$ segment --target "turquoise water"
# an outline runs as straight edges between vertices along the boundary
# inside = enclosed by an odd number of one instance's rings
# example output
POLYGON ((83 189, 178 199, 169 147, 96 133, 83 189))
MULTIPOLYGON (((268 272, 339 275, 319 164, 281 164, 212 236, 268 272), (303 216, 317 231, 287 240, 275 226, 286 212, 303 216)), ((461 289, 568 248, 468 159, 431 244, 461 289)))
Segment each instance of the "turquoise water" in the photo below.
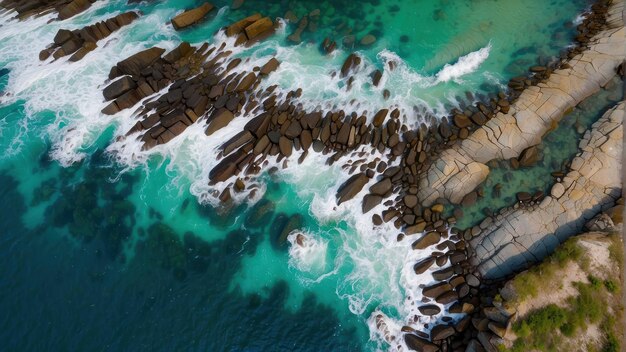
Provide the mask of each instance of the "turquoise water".
MULTIPOLYGON (((240 129, 240 119, 211 138, 204 136, 202 125, 191 128, 167 146, 141 153, 133 142, 117 140, 135 123, 129 113, 103 117, 101 91, 110 67, 127 56, 152 45, 173 49, 180 40, 216 42, 222 38, 212 36, 218 28, 257 10, 276 18, 287 10, 277 2, 262 6, 259 2, 247 1, 240 11, 216 10, 212 18, 185 32, 174 32, 166 21, 182 7, 194 5, 195 1, 165 1, 128 7, 125 1, 99 1, 87 12, 62 23, 47 23, 49 16, 17 23, 7 16, 0 18, 0 69, 0 147, 4 152, 0 160, 0 230, 0 311, 4 312, 0 327, 0 344, 7 350, 315 350, 385 350, 389 348, 372 327, 370 317, 375 311, 386 314, 391 331, 409 323, 422 330, 423 326, 413 320, 419 284, 428 284, 428 277, 414 277, 412 263, 428 254, 410 250, 410 241, 396 242, 397 229, 390 227, 373 228, 370 214, 361 214, 358 200, 335 206, 335 189, 349 176, 339 166, 327 167, 323 156, 311 155, 299 166, 294 155, 290 168, 246 181, 256 192, 236 195, 237 204, 225 209, 214 202, 224 184, 212 189, 207 183, 209 170, 217 163, 215 147, 240 129), (78 28, 131 8, 140 9, 145 15, 99 44, 99 48, 77 63, 37 61, 37 53, 51 41, 58 28, 78 28), (279 230, 289 221, 305 235, 305 245, 297 246, 279 230)), ((284 92, 302 86, 306 104, 373 110, 393 103, 411 112, 413 104, 439 111, 469 91, 488 93, 542 58, 557 56, 573 35, 571 22, 586 7, 587 1, 528 1, 523 4, 503 0, 458 2, 434 1, 367 2, 357 8, 350 2, 291 2, 298 17, 319 7, 322 14, 316 33, 303 33, 301 45, 290 44, 286 39, 294 26, 286 26, 266 42, 234 54, 250 59, 249 67, 275 54, 283 63, 263 84, 278 84, 284 92), (356 74, 356 83, 349 93, 334 76, 352 47, 324 57, 318 45, 326 35, 342 42, 346 35, 335 29, 342 20, 357 38, 373 33, 378 39, 371 48, 357 47, 371 65, 356 74), (385 70, 382 87, 368 85, 370 70, 391 61, 398 62, 395 71, 385 70), (390 89, 390 100, 383 102, 381 90, 390 89)), ((409 114, 407 122, 421 118, 409 114)))

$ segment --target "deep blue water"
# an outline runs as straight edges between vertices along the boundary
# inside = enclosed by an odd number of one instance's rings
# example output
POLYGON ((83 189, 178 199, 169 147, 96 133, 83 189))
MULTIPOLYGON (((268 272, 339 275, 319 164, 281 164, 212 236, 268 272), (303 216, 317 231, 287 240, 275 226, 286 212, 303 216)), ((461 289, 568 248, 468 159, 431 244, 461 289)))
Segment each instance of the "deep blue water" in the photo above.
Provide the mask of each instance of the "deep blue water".
MULTIPOLYGON (((243 247, 247 234, 243 231, 230 232, 225 239, 208 244, 189 233, 179 237, 171 228, 155 219, 138 248, 136 256, 128 265, 117 252, 117 238, 125 236, 125 226, 114 226, 98 231, 89 242, 70 240, 62 229, 51 226, 68 220, 68 213, 82 211, 90 207, 90 195, 112 187, 105 178, 90 175, 90 181, 74 184, 75 189, 84 189, 84 195, 69 195, 64 214, 47 217, 51 224, 27 230, 20 219, 27 207, 21 195, 16 191, 17 181, 4 173, 0 177, 0 202, 3 206, 0 218, 0 309, 3 313, 0 328, 0 343, 3 351, 156 351, 190 350, 217 351, 360 350, 362 345, 353 329, 343 327, 332 309, 318 303, 313 295, 307 295, 300 310, 293 312, 282 309, 289 291, 285 283, 278 283, 269 290, 267 298, 238 292, 228 293, 228 283, 239 267, 242 247, 247 252, 254 252, 260 236, 256 236, 243 247)), ((134 220, 123 211, 108 220, 118 223, 134 220)))

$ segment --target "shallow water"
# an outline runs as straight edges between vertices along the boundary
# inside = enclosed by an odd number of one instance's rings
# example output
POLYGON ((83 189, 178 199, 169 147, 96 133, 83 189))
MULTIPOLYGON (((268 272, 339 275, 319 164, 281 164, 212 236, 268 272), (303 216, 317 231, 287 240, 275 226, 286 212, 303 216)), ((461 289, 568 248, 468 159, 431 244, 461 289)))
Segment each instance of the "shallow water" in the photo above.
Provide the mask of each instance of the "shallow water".
MULTIPOLYGON (((167 146, 141 153, 135 146, 114 141, 135 123, 129 112, 110 117, 98 113, 104 105, 100 94, 110 67, 128 55, 155 44, 171 50, 180 40, 217 42, 222 36, 212 36, 222 26, 257 10, 276 18, 287 11, 278 1, 265 6, 247 0, 242 10, 228 11, 226 1, 216 2, 222 9, 213 12, 213 18, 178 34, 166 23, 173 14, 195 1, 167 1, 129 6, 121 1, 100 1, 85 13, 64 22, 46 23, 50 16, 18 22, 6 16, 0 18, 0 67, 9 70, 0 72, 0 146, 4 152, 0 160, 0 230, 0 311, 4 312, 0 325, 0 344, 7 350, 372 350, 389 348, 367 325, 371 312, 382 311, 401 327, 415 312, 419 284, 428 284, 429 276, 414 277, 412 263, 430 253, 411 251, 407 241, 396 243, 397 230, 390 226, 373 229, 370 214, 362 215, 358 200, 335 206, 335 188, 349 177, 339 166, 325 166, 324 156, 310 155, 304 163, 248 182, 257 184, 255 197, 228 210, 215 207, 207 172, 216 164, 216 147, 246 122, 242 116, 212 138, 205 137, 202 126, 191 127, 167 146), (58 28, 78 28, 128 9, 141 9, 145 16, 112 35, 79 63, 37 61, 37 53, 51 42, 58 28), (294 238, 278 231, 289 219, 305 232, 306 247, 293 247, 294 238)), ((277 84, 285 91, 302 86, 307 104, 372 110, 395 104, 412 113, 412 105, 439 112, 469 91, 487 94, 538 61, 555 56, 571 41, 573 21, 588 1, 489 1, 430 1, 369 2, 355 9, 353 2, 291 2, 298 17, 319 7, 322 14, 317 32, 302 34, 303 44, 288 44, 293 25, 284 24, 275 37, 235 54, 250 59, 249 67, 275 54, 283 65, 262 84, 277 84), (343 21, 358 38, 371 33, 378 39, 370 48, 356 46, 372 66, 357 73, 354 88, 348 92, 334 76, 352 47, 324 57, 318 47, 326 35, 340 42, 346 35, 334 29, 343 21), (391 60, 398 62, 396 70, 386 69, 382 86, 371 88, 369 72, 391 60), (383 88, 392 91, 388 102, 382 99, 383 88)), ((410 113, 408 123, 423 117, 410 113)))

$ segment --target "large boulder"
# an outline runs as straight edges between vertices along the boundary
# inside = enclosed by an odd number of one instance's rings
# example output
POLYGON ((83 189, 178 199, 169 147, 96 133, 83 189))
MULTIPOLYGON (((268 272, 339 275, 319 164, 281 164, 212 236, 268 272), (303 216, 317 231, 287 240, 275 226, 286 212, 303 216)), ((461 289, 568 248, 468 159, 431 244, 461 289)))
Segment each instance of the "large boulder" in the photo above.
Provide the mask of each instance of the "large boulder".
POLYGON ((256 13, 237 22, 232 24, 226 28, 226 34, 229 36, 236 36, 244 31, 245 28, 263 17, 260 14, 256 13))
POLYGON ((274 203, 266 199, 262 199, 251 208, 245 221, 246 226, 251 227, 255 227, 262 228, 266 226, 269 222, 274 212, 275 207, 274 203))
POLYGON ((439 347, 436 345, 428 341, 413 334, 405 334, 404 339, 406 344, 409 349, 420 352, 435 352, 439 351, 439 347))
POLYGON ((345 61, 341 69, 341 77, 346 77, 350 71, 358 66, 361 62, 361 59, 357 54, 351 53, 345 61))
POLYGON ((172 18, 171 22, 175 29, 179 30, 192 25, 198 22, 204 18, 214 7, 211 3, 206 2, 198 7, 184 12, 172 18))
POLYGON ((264 17, 257 20, 251 24, 245 27, 245 32, 248 39, 253 39, 257 37, 261 34, 272 29, 273 28, 273 24, 272 20, 268 17, 264 17))
POLYGON ((267 63, 262 66, 260 70, 260 74, 265 75, 267 75, 276 70, 280 64, 280 62, 275 58, 271 58, 267 63))
POLYGON ((360 192, 365 185, 369 182, 369 178, 363 173, 359 173, 351 177, 340 186, 337 192, 337 205, 338 205, 353 198, 356 194, 360 192))
POLYGON ((230 111, 224 108, 222 108, 214 112, 211 118, 208 126, 205 132, 209 136, 220 129, 228 125, 234 118, 234 114, 230 111))
POLYGON ((132 89, 136 88, 136 84, 130 76, 125 76, 112 83, 103 90, 103 94, 106 101, 114 99, 131 90, 132 89))
POLYGON ((452 326, 444 325, 436 325, 431 331, 431 339, 434 341, 442 340, 453 335, 454 335, 455 331, 453 327, 452 326))
POLYGON ((527 148, 523 151, 522 152, 518 160, 519 161, 519 165, 523 167, 528 167, 534 165, 539 159, 539 151, 537 147, 536 146, 532 146, 528 148, 527 148))
POLYGON ((88 0, 74 0, 69 3, 61 8, 58 13, 58 17, 61 21, 72 17, 84 11, 90 7, 92 3, 88 0))
POLYGON ((137 53, 117 63, 116 67, 120 73, 125 74, 139 76, 141 71, 145 68, 151 65, 160 58, 165 51, 166 50, 158 47, 153 47, 137 53))
POLYGON ((416 275, 422 274, 434 264, 436 259, 435 257, 430 256, 414 264, 414 270, 416 275))
POLYGON ((433 316, 439 314, 441 311, 440 307, 436 305, 432 304, 427 304, 429 305, 425 305, 418 307, 418 309, 422 315, 433 316))
POLYGON ((436 244, 440 241, 441 237, 441 235, 437 232, 433 231, 427 233, 419 239, 415 241, 412 245, 413 249, 417 249, 422 250, 432 245, 436 244))

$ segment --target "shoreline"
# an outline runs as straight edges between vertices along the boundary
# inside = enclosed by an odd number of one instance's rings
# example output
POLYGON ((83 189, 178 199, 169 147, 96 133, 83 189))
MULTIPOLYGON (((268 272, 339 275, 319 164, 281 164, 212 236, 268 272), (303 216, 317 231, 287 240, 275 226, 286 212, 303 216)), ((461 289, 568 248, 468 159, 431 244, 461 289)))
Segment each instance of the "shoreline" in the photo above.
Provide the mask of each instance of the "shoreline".
MULTIPOLYGON (((228 126, 243 113, 255 113, 239 134, 223 144, 220 163, 211 171, 209 182, 229 184, 223 193, 214 195, 224 203, 232 203, 233 193, 249 192, 255 176, 268 167, 274 159, 285 166, 291 155, 302 150, 299 162, 311 152, 329 155, 327 163, 331 164, 349 155, 353 162, 342 165, 352 176, 337 191, 337 204, 351 200, 364 192, 369 193, 361 200, 362 212, 368 213, 382 203, 387 209, 371 216, 375 226, 392 221, 398 230, 398 240, 414 237, 413 248, 420 250, 436 245, 437 253, 416 264, 415 272, 425 273, 441 283, 424 287, 431 312, 437 307, 449 313, 468 313, 463 298, 480 296, 480 276, 473 272, 475 264, 466 260, 474 245, 465 232, 453 228, 455 221, 442 215, 444 206, 439 198, 461 199, 460 193, 481 183, 488 172, 484 164, 498 154, 502 157, 516 157, 544 134, 568 108, 583 100, 612 77, 616 60, 608 59, 595 70, 596 63, 580 64, 589 52, 579 53, 550 75, 545 68, 536 72, 548 82, 523 87, 522 93, 512 103, 502 96, 490 105, 477 103, 477 117, 469 122, 453 115, 437 125, 412 129, 402 123, 399 109, 382 109, 370 116, 344 111, 304 111, 298 104, 299 91, 290 92, 286 97, 274 94, 272 89, 257 91, 260 80, 281 64, 272 60, 249 71, 236 71, 241 60, 231 58, 225 43, 195 47, 183 43, 169 53, 157 48, 147 49, 117 64, 111 72, 104 95, 112 104, 102 112, 115 114, 124 107, 136 109, 138 122, 127 134, 128 139, 141 136, 146 148, 169 142, 193 123, 206 123, 206 135, 228 126), (496 145, 488 153, 482 146, 461 147, 491 136, 504 125, 519 125, 520 112, 531 110, 535 112, 525 117, 527 125, 507 136, 499 136, 496 141, 511 140, 527 131, 530 139, 516 144, 496 145), (570 94, 560 90, 559 76, 568 71, 581 71, 594 79, 572 99, 564 98, 570 94), (437 180, 445 190, 423 195, 427 187, 420 187, 419 180, 429 179, 427 168, 440 168, 439 154, 446 156, 443 177, 437 180), (458 162, 461 157, 466 161, 458 170, 446 172, 447 165, 458 162), (383 156, 370 161, 365 150, 369 146, 383 156), (533 109, 523 110, 517 107, 534 104, 533 99, 542 99, 543 103, 533 109), (468 136, 467 123, 483 126, 468 136), (441 150, 447 143, 453 143, 456 138, 462 140, 451 149, 441 150), (542 90, 558 90, 545 99, 540 97, 542 90), (533 123, 545 114, 552 116, 537 126, 533 123), (583 67, 595 67, 591 74, 583 67), (458 150, 459 157, 447 151, 458 150)), ((431 338, 444 345, 471 325, 466 318, 455 324, 430 325, 431 335, 421 333, 408 326, 403 327, 404 337, 406 344, 415 346, 431 338)), ((235 34, 239 44, 261 40, 275 31, 274 23, 268 24, 264 17, 242 19, 235 34), (261 29, 252 35, 244 29, 252 25, 261 29)), ((606 43, 592 44, 598 55, 619 56, 613 52, 619 45, 626 49, 623 21, 618 32, 612 32, 606 43)), ((361 59, 353 53, 340 71, 350 86, 350 73, 359 67, 361 59)), ((612 30, 606 30, 592 40, 597 40, 612 30)))

